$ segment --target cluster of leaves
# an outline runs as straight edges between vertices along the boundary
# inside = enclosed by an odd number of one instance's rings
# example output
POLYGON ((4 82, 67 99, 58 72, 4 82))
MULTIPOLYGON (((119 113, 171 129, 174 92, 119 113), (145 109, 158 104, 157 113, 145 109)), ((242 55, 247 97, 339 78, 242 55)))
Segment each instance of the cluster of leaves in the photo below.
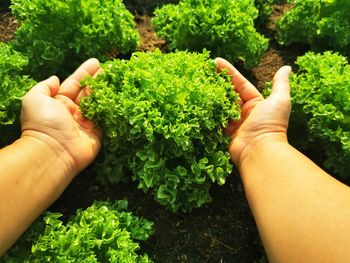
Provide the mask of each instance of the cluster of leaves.
POLYGON ((295 6, 288 12, 277 22, 278 34, 278 39, 281 44, 302 43, 308 44, 316 51, 331 49, 342 53, 346 55, 350 55, 350 18, 349 14, 350 6, 350 1, 346 0, 290 0, 295 6))
POLYGON ((255 23, 260 29, 262 28, 266 28, 267 25, 269 20, 269 16, 270 16, 273 10, 273 4, 283 4, 287 2, 289 0, 254 0, 255 5, 258 10, 259 14, 255 22, 255 23))
POLYGON ((33 77, 41 79, 53 74, 65 76, 73 70, 86 59, 92 57, 96 57, 102 61, 107 59, 107 53, 114 51, 124 54, 134 51, 138 47, 140 40, 139 34, 135 27, 132 14, 127 10, 121 0, 115 0, 111 1, 103 0, 54 0, 50 1, 42 0, 13 0, 11 8, 14 14, 21 24, 20 28, 16 31, 16 38, 14 42, 15 49, 25 54, 29 58, 28 71, 33 77))
POLYGON ((271 13, 272 12, 272 8, 271 5, 277 1, 275 0, 254 0, 255 5, 258 10, 259 14, 258 17, 259 23, 265 23, 268 17, 271 13))
POLYGON ((293 104, 290 127, 290 138, 298 146, 310 151, 325 153, 326 157, 324 165, 341 178, 349 177, 350 165, 350 66, 346 58, 336 53, 326 52, 323 54, 315 54, 310 52, 296 60, 299 67, 299 73, 291 75, 291 92, 293 104))
POLYGON ((138 181, 139 187, 145 191, 152 190, 157 201, 175 211, 179 209, 189 210, 210 201, 209 189, 213 183, 224 184, 227 176, 231 173, 232 167, 227 150, 229 139, 223 135, 222 127, 226 127, 228 119, 238 119, 240 113, 236 101, 238 96, 233 90, 229 77, 225 73, 217 74, 215 62, 210 59, 207 50, 200 54, 181 51, 165 54, 157 50, 152 53, 134 53, 130 61, 116 60, 103 65, 104 72, 95 79, 88 79, 85 84, 89 85, 94 92, 82 101, 81 106, 83 113, 99 127, 103 133, 103 148, 97 173, 101 181, 113 183, 129 179, 131 174, 132 179, 138 181))
POLYGON ((213 0, 181 0, 178 5, 167 5, 155 10, 155 16, 152 20, 153 25, 158 35, 166 40, 171 50, 177 49, 195 51, 200 51, 204 48, 210 50, 212 55, 224 57, 234 63, 240 61, 244 61, 246 67, 250 67, 255 65, 259 62, 262 55, 268 46, 268 40, 256 31, 254 24, 254 19, 258 17, 258 12, 252 0, 223 0, 219 1, 213 0))
POLYGON ((36 82, 27 76, 23 75, 23 71, 28 63, 28 58, 13 50, 11 46, 0 42, 0 100, 0 148, 8 144, 18 136, 20 131, 19 119, 21 106, 21 99, 25 94, 36 82))
POLYGON ((126 211, 127 207, 127 201, 123 201, 109 202, 95 201, 93 205, 85 210, 78 210, 76 214, 65 224, 60 220, 61 214, 57 213, 47 213, 44 218, 45 225, 42 221, 36 222, 0 261, 9 263, 14 262, 88 262, 123 262, 128 263, 141 262, 146 263, 151 261, 146 254, 140 255, 136 253, 139 248, 139 244, 135 241, 145 241, 153 232, 152 223, 144 219, 136 217, 131 213, 126 211))

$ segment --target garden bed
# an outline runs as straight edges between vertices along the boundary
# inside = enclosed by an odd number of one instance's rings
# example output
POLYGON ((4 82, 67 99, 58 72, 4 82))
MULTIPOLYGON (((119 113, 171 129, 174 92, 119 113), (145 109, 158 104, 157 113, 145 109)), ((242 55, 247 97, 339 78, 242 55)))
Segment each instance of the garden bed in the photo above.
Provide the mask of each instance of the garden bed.
MULTIPOLYGON (((62 212, 66 217, 74 213, 76 209, 88 207, 94 200, 119 199, 127 199, 129 203, 129 209, 137 215, 144 217, 154 222, 155 234, 142 245, 142 249, 146 252, 157 262, 259 262, 264 255, 256 227, 244 194, 237 172, 233 173, 224 186, 212 187, 211 192, 213 202, 199 209, 195 209, 190 213, 171 213, 154 201, 151 195, 144 194, 141 190, 137 190, 137 185, 132 183, 109 187, 96 184, 92 169, 87 169, 77 177, 60 198, 49 210, 62 212)), ((273 6, 273 12, 266 27, 259 30, 271 39, 269 48, 264 55, 260 64, 249 71, 239 68, 251 82, 261 89, 265 82, 272 80, 274 74, 281 65, 294 63, 297 56, 301 55, 305 52, 305 48, 301 46, 294 46, 282 49, 273 39, 274 33, 274 20, 289 6, 281 4, 273 6)), ((141 51, 152 51, 156 48, 166 51, 165 41, 157 37, 152 28, 150 21, 151 12, 157 5, 176 1, 145 1, 128 1, 127 6, 136 16, 135 20, 142 37, 141 51)), ((13 32, 18 25, 11 15, 5 12, 0 16, 0 41, 9 41, 13 36, 13 32)))

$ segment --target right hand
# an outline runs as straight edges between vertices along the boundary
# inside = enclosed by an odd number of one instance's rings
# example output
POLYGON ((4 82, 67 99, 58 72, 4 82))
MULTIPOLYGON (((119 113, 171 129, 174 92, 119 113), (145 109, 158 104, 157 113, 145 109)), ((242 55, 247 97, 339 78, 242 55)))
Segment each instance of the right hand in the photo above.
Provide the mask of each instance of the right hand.
POLYGON ((226 129, 226 133, 231 137, 230 154, 233 161, 238 168, 242 165, 244 161, 254 146, 263 141, 268 140, 287 141, 287 131, 291 107, 290 97, 289 76, 291 69, 288 65, 279 69, 275 75, 273 81, 273 86, 271 95, 265 100, 258 90, 235 68, 227 61, 221 58, 216 58, 216 63, 219 71, 225 68, 232 79, 232 83, 236 91, 240 95, 241 115, 240 121, 230 121, 229 125, 226 129))

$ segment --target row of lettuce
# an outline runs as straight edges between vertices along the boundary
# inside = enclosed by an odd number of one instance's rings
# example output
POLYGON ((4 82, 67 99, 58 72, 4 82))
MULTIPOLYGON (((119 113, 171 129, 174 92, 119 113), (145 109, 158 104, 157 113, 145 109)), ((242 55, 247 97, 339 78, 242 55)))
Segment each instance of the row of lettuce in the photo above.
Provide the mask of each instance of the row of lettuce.
MULTIPOLYGON (((52 74, 65 77, 88 57, 98 57, 105 72, 95 78, 86 79, 82 85, 89 85, 94 92, 80 103, 83 113, 99 127, 103 134, 103 148, 95 164, 96 180, 105 184, 114 184, 130 180, 136 181, 140 189, 153 195, 155 200, 174 211, 188 211, 211 201, 209 190, 213 184, 223 185, 233 169, 227 151, 229 140, 221 133, 228 119, 239 119, 240 113, 235 93, 225 72, 217 75, 215 63, 210 59, 217 56, 225 57, 232 63, 242 62, 248 68, 257 65, 268 46, 268 40, 255 29, 257 21, 263 21, 260 11, 266 16, 271 10, 272 0, 261 1, 245 0, 182 0, 178 4, 166 5, 155 10, 152 22, 156 32, 166 40, 169 53, 163 54, 158 50, 146 53, 136 52, 140 43, 140 37, 131 14, 120 0, 108 1, 95 0, 77 1, 12 0, 11 10, 20 23, 15 39, 9 43, 0 43, 0 147, 9 144, 20 135, 20 109, 22 96, 38 81, 52 74), (109 52, 127 55, 133 53, 128 60, 110 60, 109 52)), ((298 72, 291 75, 292 113, 289 132, 291 143, 314 157, 326 169, 339 178, 349 179, 350 161, 350 68, 347 58, 350 48, 350 19, 346 12, 350 7, 350 1, 293 0, 289 11, 277 23, 277 39, 280 44, 304 43, 314 50, 297 59, 298 72)), ((5 258, 16 262, 16 255, 23 255, 29 263, 58 259, 62 262, 149 262, 148 257, 135 254, 138 246, 135 240, 145 240, 151 232, 151 222, 143 223, 129 213, 119 214, 121 203, 96 203, 85 212, 81 211, 65 226, 54 213, 47 216, 39 238, 38 231, 30 230, 5 258), (22 242, 34 242, 30 252, 20 253, 22 242), (143 233, 142 238, 135 238, 134 231, 143 233), (133 229, 125 225, 126 216, 133 229), (58 241, 53 245, 49 242, 58 241)))
POLYGON ((62 214, 47 212, 43 217, 36 221, 14 246, 0 259, 0 262, 9 263, 57 262, 62 263, 85 262, 89 263, 98 262, 149 263, 153 262, 146 253, 139 253, 140 247, 138 242, 146 240, 153 232, 153 223, 135 216, 131 213, 127 211, 127 201, 122 200, 113 202, 101 201, 95 201, 91 206, 84 210, 80 209, 71 217, 67 223, 63 223, 62 214))

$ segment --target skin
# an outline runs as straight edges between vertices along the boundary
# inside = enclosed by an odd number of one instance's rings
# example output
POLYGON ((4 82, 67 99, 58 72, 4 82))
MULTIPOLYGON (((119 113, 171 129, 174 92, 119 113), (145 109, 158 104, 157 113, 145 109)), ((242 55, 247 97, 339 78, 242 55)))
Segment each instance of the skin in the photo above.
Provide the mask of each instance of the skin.
POLYGON ((232 82, 241 99, 242 117, 238 122, 231 122, 226 132, 232 139, 230 150, 231 157, 234 163, 238 167, 247 198, 257 224, 262 241, 270 262, 350 262, 350 252, 349 248, 350 240, 350 188, 336 180, 289 144, 287 138, 288 123, 291 107, 289 82, 288 78, 291 68, 286 66, 279 69, 274 78, 272 94, 265 100, 255 87, 247 80, 229 63, 223 59, 217 57, 216 61, 219 70, 226 68, 232 77, 232 82))
POLYGON ((37 84, 23 97, 21 117, 22 133, 20 138, 12 144, 0 150, 0 190, 2 198, 0 200, 0 256, 4 253, 40 214, 58 198, 73 178, 95 158, 100 148, 100 134, 93 126, 91 122, 83 118, 79 109, 79 100, 89 93, 88 88, 80 88, 80 81, 87 76, 94 76, 100 71, 99 62, 95 59, 90 59, 83 64, 68 78, 60 85, 59 79, 54 76, 37 84))

